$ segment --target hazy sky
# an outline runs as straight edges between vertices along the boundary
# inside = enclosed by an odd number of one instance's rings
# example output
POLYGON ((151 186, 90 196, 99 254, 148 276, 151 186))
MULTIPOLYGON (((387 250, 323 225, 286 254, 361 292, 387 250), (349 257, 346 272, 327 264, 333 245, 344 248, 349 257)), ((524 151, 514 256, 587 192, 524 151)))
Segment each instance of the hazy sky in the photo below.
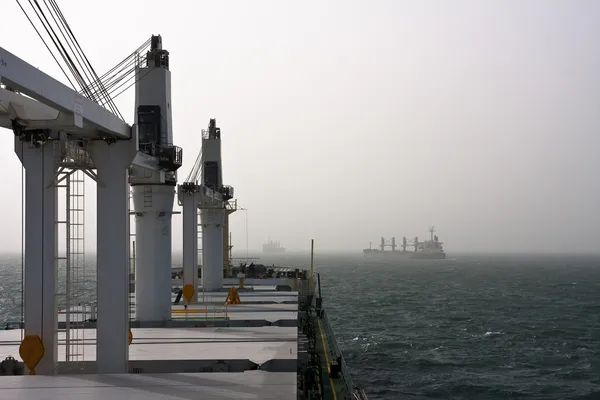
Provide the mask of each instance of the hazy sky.
MULTIPOLYGON (((101 3, 61 0, 57 1, 97 73, 103 74, 153 34, 162 34, 164 47, 170 52, 175 144, 185 148, 180 180, 186 177, 200 148, 200 132, 214 116, 222 130, 225 183, 234 187, 241 206, 248 208, 249 248, 258 248, 270 236, 290 249, 308 249, 312 237, 319 249, 359 251, 381 237, 426 236, 428 226, 434 224, 448 251, 600 251, 600 2, 592 0, 352 1, 129 1, 106 0, 101 3)), ((14 0, 2 5, 1 46, 64 82, 65 78, 14 0)), ((13 150, 13 132, 1 129, 0 142, 5 186, 0 201, 4 228, 0 234, 0 251, 20 250, 21 165, 13 150)), ((87 248, 95 248, 95 187, 88 187, 87 248)), ((240 211, 232 216, 233 241, 239 251, 245 248, 245 213, 240 211)), ((129 123, 133 121, 133 93, 132 89, 116 101, 129 123)), ((181 249, 181 215, 175 215, 173 224, 175 249, 181 249)))

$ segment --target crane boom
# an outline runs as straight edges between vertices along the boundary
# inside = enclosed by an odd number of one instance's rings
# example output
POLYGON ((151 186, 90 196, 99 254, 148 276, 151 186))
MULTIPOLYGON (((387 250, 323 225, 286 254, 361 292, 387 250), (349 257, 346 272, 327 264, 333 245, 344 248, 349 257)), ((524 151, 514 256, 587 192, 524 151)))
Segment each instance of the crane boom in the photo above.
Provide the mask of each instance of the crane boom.
POLYGON ((101 106, 43 72, 1 47, 0 48, 0 82, 10 88, 19 91, 24 94, 67 115, 72 121, 73 126, 81 129, 81 136, 93 138, 101 138, 109 136, 119 139, 131 139, 131 126, 124 121, 101 106))

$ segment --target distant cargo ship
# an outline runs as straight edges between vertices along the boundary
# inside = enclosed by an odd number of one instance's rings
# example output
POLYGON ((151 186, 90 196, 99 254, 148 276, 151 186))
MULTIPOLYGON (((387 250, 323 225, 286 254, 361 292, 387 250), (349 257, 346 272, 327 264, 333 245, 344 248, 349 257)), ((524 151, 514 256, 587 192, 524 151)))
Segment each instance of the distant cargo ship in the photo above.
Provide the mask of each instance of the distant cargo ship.
POLYGON ((263 253, 284 253, 286 249, 282 247, 279 241, 272 241, 269 239, 268 243, 263 244, 263 253))
POLYGON ((443 248, 443 243, 439 241, 438 237, 435 233, 434 226, 429 229, 431 236, 430 240, 419 242, 418 237, 411 241, 404 237, 402 241, 402 245, 397 246, 394 236, 388 243, 382 236, 379 248, 371 248, 363 250, 364 258, 385 260, 404 259, 445 259, 446 255, 443 248), (390 247, 392 250, 386 250, 386 247, 390 247))

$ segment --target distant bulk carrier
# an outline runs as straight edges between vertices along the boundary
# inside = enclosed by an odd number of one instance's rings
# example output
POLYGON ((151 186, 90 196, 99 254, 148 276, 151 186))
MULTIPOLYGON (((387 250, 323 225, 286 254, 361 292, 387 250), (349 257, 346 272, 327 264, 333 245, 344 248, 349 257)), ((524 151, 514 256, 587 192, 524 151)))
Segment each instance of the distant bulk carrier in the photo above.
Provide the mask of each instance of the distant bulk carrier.
POLYGON ((443 243, 439 241, 438 237, 435 233, 434 226, 429 229, 430 235, 430 239, 420 243, 417 236, 412 240, 408 240, 404 237, 400 246, 396 245, 395 236, 390 241, 386 241, 382 236, 379 248, 370 248, 362 250, 365 258, 374 259, 445 259, 446 255, 443 249, 443 243), (391 250, 385 248, 390 246, 391 250))
POLYGON ((269 239, 268 243, 263 244, 263 253, 284 253, 286 249, 282 247, 279 241, 273 241, 269 239))

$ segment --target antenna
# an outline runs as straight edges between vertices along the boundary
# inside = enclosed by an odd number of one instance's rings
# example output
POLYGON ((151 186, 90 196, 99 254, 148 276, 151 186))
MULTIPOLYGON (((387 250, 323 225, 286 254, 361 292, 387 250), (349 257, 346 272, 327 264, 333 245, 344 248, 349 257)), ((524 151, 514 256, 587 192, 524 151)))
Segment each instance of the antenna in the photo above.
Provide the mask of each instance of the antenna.
POLYGON ((433 241, 434 231, 435 233, 435 227, 433 226, 432 225, 429 229, 429 230, 431 237, 431 241, 433 241))

